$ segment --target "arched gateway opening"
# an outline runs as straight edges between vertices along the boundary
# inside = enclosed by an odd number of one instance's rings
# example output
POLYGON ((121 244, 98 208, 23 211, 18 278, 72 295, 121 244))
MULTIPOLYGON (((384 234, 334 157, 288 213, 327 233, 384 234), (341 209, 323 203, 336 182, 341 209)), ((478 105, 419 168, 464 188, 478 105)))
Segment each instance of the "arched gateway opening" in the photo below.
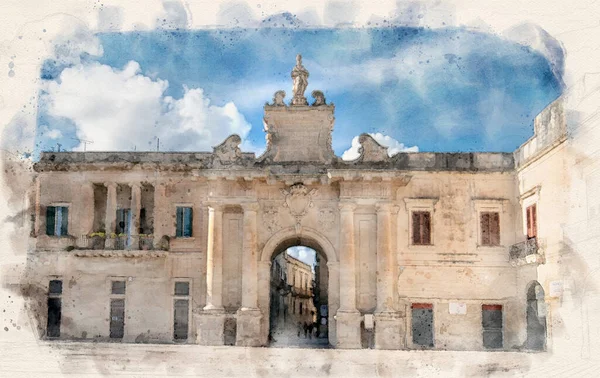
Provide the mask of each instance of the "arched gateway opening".
POLYGON ((543 288, 537 281, 533 281, 529 285, 527 292, 527 310, 526 315, 527 319, 527 340, 526 345, 529 350, 545 350, 546 344, 546 317, 545 296, 543 288))
POLYGON ((325 258, 314 249, 307 246, 300 245, 290 247, 274 256, 271 263, 269 321, 269 345, 275 347, 288 347, 292 346, 305 347, 328 347, 328 327, 327 314, 328 310, 327 291, 328 272, 325 258))
POLYGON ((304 228, 299 234, 292 228, 278 232, 266 243, 261 259, 264 268, 261 286, 261 309, 263 313, 263 330, 267 345, 274 347, 326 348, 335 343, 335 321, 333 317, 339 305, 339 280, 337 258, 330 242, 314 230, 304 228))

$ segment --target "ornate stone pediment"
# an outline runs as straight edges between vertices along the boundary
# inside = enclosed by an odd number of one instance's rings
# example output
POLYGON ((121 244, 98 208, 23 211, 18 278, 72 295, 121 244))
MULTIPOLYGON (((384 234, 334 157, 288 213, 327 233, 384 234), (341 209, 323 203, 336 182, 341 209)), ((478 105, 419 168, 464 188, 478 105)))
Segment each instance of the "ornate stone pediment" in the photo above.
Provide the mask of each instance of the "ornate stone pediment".
POLYGON ((225 165, 233 164, 241 159, 241 151, 239 147, 238 147, 241 142, 241 138, 238 134, 233 134, 225 139, 222 143, 217 146, 213 147, 213 153, 217 161, 222 164, 225 165))
POLYGON ((284 196, 284 207, 288 208, 291 215, 296 219, 296 232, 299 233, 301 229, 301 220, 307 213, 309 208, 313 207, 312 196, 317 193, 317 189, 313 189, 309 191, 307 187, 300 183, 292 185, 288 190, 281 189, 281 192, 284 196))

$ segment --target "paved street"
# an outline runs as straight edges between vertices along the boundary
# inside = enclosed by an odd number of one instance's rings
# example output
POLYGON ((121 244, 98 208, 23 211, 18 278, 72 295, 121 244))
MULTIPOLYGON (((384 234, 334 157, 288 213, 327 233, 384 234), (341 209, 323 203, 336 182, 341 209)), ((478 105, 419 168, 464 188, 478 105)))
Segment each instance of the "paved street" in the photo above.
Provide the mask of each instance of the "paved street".
POLYGON ((522 376, 542 377, 597 376, 598 365, 588 361, 561 360, 545 354, 528 354, 497 352, 389 351, 361 350, 347 351, 328 349, 209 347, 190 345, 157 345, 59 342, 55 343, 42 343, 28 342, 19 344, 0 342, 0 377, 57 377, 63 375, 93 377, 98 376, 143 377, 149 376, 260 377, 282 377, 293 376, 316 377, 377 377, 400 376, 430 377, 434 376, 495 377, 522 376))

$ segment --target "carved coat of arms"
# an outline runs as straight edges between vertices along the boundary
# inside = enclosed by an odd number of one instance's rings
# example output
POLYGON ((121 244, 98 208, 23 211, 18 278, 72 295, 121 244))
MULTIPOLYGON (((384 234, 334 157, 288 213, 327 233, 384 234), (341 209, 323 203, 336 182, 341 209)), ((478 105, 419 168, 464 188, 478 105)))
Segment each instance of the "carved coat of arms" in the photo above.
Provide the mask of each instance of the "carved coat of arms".
POLYGON ((313 189, 309 191, 307 187, 302 184, 294 184, 287 190, 281 188, 281 192, 285 197, 284 207, 288 208, 291 215, 295 218, 296 222, 295 221, 296 232, 299 233, 301 229, 301 220, 307 213, 309 208, 313 206, 312 197, 317 193, 317 189, 313 189))

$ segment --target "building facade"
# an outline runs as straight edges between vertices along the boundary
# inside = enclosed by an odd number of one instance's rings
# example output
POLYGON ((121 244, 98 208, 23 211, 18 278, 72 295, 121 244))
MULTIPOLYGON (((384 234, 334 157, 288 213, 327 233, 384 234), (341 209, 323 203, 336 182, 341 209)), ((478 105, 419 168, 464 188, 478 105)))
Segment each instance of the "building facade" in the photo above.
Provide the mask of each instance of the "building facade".
POLYGON ((563 238, 560 221, 566 212, 565 186, 568 142, 562 97, 535 118, 535 136, 513 153, 399 153, 392 156, 367 133, 360 136, 360 155, 355 161, 343 161, 332 151, 331 138, 334 122, 334 104, 328 104, 322 92, 314 91, 311 106, 304 96, 304 69, 300 60, 293 71, 294 91, 290 105, 284 102, 285 93, 279 90, 264 110, 267 149, 260 157, 239 151, 240 136, 232 135, 210 152, 188 153, 154 152, 44 152, 36 164, 35 186, 30 194, 33 211, 33 245, 28 256, 31 312, 35 314, 40 338, 49 338, 135 342, 182 342, 212 345, 268 346, 275 311, 295 314, 300 304, 284 291, 291 286, 319 298, 321 306, 310 306, 324 322, 329 344, 338 348, 361 348, 365 329, 373 334, 373 347, 380 349, 541 350, 551 347, 553 313, 559 313, 557 291, 563 238), (297 287, 290 277, 302 277, 282 252, 293 246, 305 246, 316 250, 318 265, 297 287))

